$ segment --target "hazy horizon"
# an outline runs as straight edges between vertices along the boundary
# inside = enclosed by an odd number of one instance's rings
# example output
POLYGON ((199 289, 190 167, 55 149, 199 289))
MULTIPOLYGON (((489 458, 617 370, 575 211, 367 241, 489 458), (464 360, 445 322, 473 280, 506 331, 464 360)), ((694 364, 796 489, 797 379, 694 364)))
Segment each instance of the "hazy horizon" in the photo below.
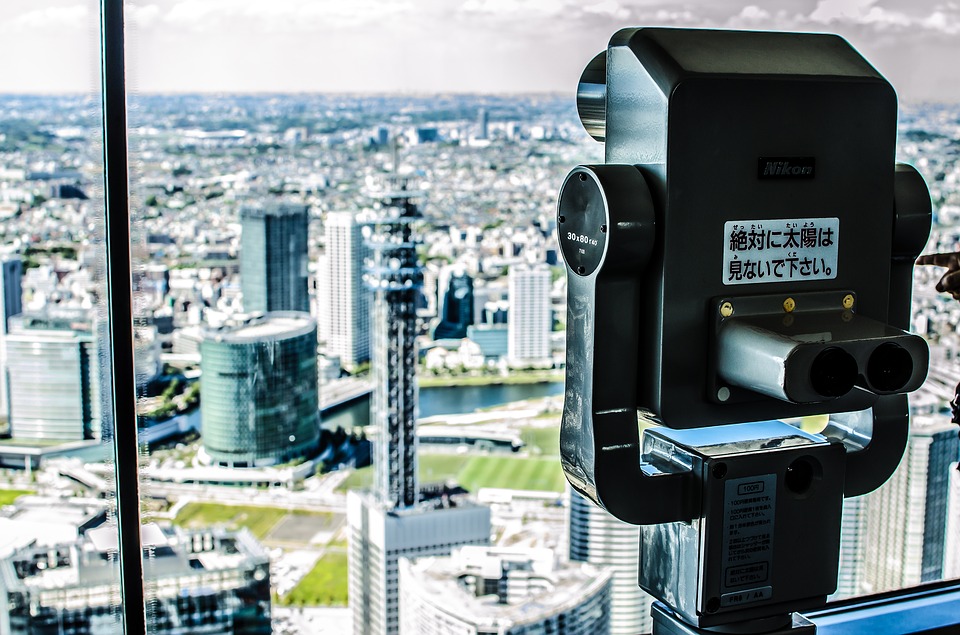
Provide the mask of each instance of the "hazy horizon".
MULTIPOLYGON (((618 29, 635 25, 834 32, 844 37, 894 85, 904 102, 960 102, 960 97, 960 49, 960 3, 942 0, 770 0, 760 5, 727 0, 353 0, 135 0, 127 3, 128 87, 133 94, 277 94, 281 93, 340 94, 572 94, 582 69, 618 29)), ((88 0, 5 0, 0 7, 0 56, 25 62, 9 65, 0 81, 0 94, 86 93, 98 90, 98 3, 88 0)))

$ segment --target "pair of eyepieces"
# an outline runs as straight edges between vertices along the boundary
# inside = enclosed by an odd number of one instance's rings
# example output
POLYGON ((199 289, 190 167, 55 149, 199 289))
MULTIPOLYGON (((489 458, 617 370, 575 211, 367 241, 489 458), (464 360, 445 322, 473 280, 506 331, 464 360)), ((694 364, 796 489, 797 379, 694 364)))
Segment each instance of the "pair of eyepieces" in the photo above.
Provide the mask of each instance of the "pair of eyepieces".
POLYGON ((857 360, 847 351, 839 347, 828 347, 817 355, 810 367, 810 379, 813 389, 826 398, 836 398, 844 395, 858 385, 878 394, 887 394, 894 393, 904 388, 913 374, 913 359, 909 352, 897 343, 885 342, 876 347, 871 353, 867 361, 865 372, 861 375, 857 360))

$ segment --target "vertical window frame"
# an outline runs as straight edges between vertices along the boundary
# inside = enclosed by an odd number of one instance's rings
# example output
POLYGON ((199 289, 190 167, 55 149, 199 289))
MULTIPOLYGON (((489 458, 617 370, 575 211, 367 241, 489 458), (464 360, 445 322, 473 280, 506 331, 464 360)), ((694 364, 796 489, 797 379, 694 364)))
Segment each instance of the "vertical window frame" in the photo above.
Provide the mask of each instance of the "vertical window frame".
POLYGON ((133 291, 129 191, 123 0, 100 0, 100 64, 103 123, 103 144, 107 303, 108 319, 108 357, 112 373, 111 405, 113 416, 113 436, 116 483, 116 507, 122 626, 125 634, 146 633, 139 486, 139 452, 134 354, 133 313, 133 291))

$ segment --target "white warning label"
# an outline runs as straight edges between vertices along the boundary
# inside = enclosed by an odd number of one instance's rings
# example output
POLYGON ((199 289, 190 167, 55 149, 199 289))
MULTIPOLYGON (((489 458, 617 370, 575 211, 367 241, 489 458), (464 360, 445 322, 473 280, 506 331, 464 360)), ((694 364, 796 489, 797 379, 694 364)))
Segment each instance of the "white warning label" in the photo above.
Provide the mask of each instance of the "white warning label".
MULTIPOLYGON (((759 476, 728 480, 725 484, 724 501, 722 562, 723 566, 722 591, 770 586, 773 555, 774 524, 776 500, 776 473, 759 476)), ((730 598, 735 604, 768 599, 772 594, 772 586, 761 593, 743 593, 730 598)))
POLYGON ((733 285, 830 279, 836 278, 839 248, 839 217, 827 218, 781 219, 773 220, 729 221, 724 224, 723 281, 724 285, 733 285))

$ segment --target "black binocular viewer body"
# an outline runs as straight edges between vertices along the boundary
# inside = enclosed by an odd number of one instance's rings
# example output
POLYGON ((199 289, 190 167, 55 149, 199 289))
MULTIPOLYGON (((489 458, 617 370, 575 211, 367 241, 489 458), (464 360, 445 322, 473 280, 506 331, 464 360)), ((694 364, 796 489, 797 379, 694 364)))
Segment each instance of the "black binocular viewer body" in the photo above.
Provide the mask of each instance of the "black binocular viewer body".
MULTIPOLYGON (((568 274, 567 361, 561 452, 565 474, 574 488, 621 519, 643 525, 690 521, 719 524, 724 505, 703 497, 734 495, 709 480, 711 463, 754 466, 734 473, 747 484, 752 469, 766 487, 783 489, 787 467, 804 457, 758 459, 757 453, 776 454, 788 433, 741 452, 702 451, 702 444, 682 435, 641 443, 639 425, 645 422, 681 430, 836 413, 867 413, 834 417, 810 447, 812 471, 831 477, 800 497, 788 493, 781 497, 776 518, 830 518, 838 525, 819 537, 838 551, 841 498, 869 492, 890 477, 904 451, 909 415, 905 394, 923 384, 928 366, 927 344, 909 330, 914 260, 926 244, 931 222, 930 195, 914 168, 896 164, 897 99, 891 85, 843 39, 833 35, 652 28, 621 30, 582 73, 577 105, 587 132, 605 144, 605 164, 575 167, 562 186, 558 206, 558 234, 568 274)), ((708 625, 731 620, 722 616, 745 607, 707 594, 695 581, 650 584, 658 588, 700 587, 700 600, 683 603, 687 621, 708 625)), ((765 605, 781 610, 800 596, 805 606, 829 593, 829 572, 815 588, 755 591, 749 615, 763 617, 765 605)), ((645 544, 665 544, 645 532, 645 544)))

